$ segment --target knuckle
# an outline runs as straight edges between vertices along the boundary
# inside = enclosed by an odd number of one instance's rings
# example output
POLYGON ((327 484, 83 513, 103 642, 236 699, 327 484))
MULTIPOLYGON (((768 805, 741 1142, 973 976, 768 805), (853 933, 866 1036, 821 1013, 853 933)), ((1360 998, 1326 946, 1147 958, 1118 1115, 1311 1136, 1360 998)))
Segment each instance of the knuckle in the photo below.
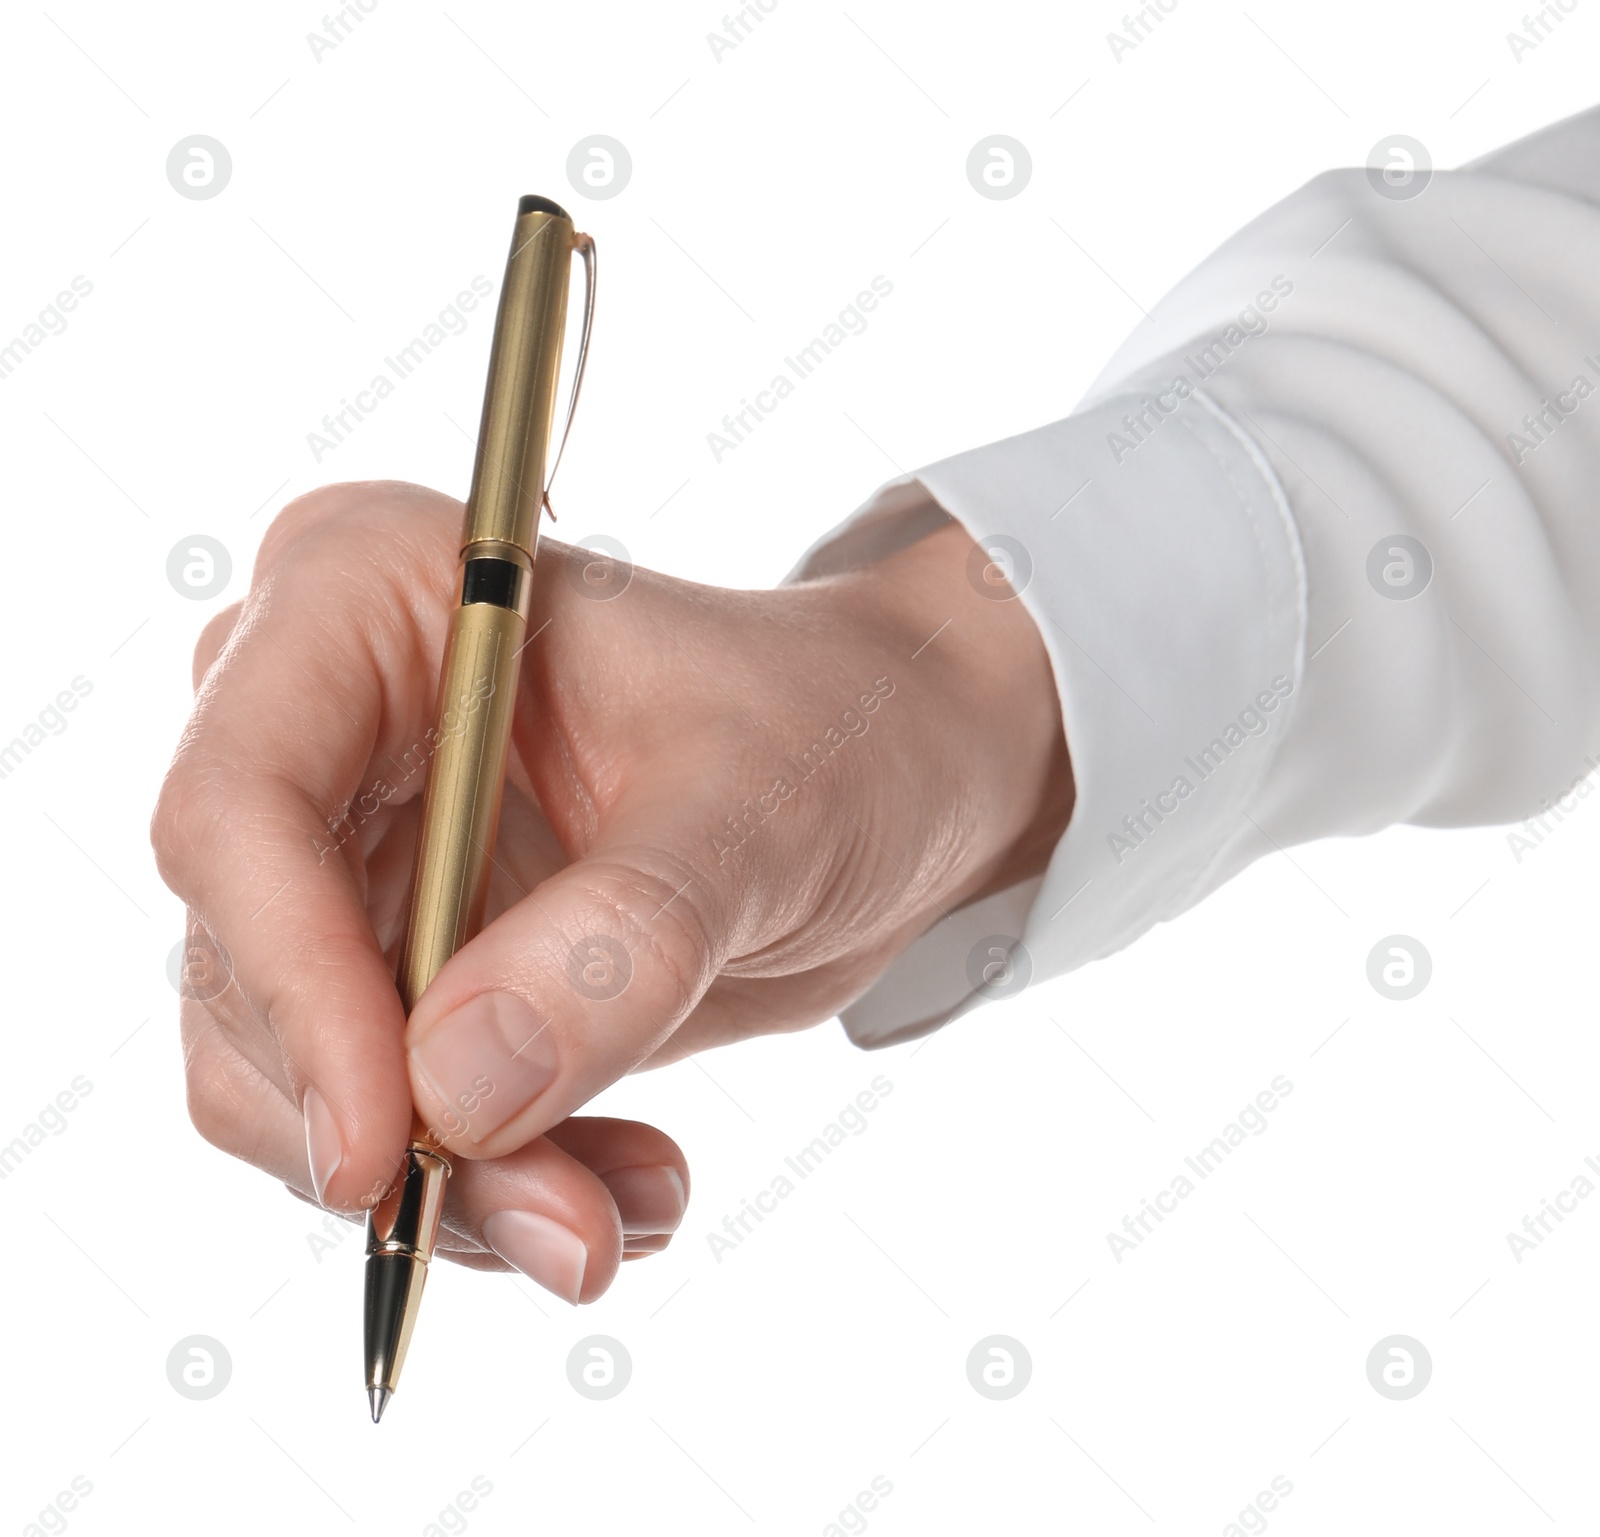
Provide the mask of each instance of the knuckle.
POLYGON ((223 1152, 259 1168, 284 1172, 283 1150, 276 1144, 274 1132, 277 1122, 271 1108, 282 1092, 234 1039, 224 1018, 212 1013, 211 1008, 185 1001, 181 1011, 186 1107, 192 1125, 205 1142, 223 1152))
POLYGON ((204 626, 196 642, 192 655, 191 669, 192 685, 197 693, 207 673, 225 648, 237 625, 246 601, 241 599, 229 605, 218 613, 204 626))
POLYGON ((258 567, 269 564, 310 532, 339 521, 355 506, 364 487, 358 483, 337 483, 311 490, 292 500, 281 509, 269 525, 263 537, 258 556, 258 567))
POLYGON ((264 534, 256 565, 258 574, 298 553, 317 551, 325 537, 358 536, 361 550, 375 531, 392 543, 405 532, 421 532, 447 541, 455 535, 462 505, 442 493, 405 482, 391 481, 342 482, 314 489, 291 501, 280 511, 264 534))
POLYGON ((187 776, 176 762, 164 780, 151 818, 150 840, 159 873, 169 888, 179 892, 184 856, 189 846, 185 808, 188 801, 187 776))
POLYGON ((246 1119, 238 1079, 225 1060, 226 1049, 219 1028, 213 1023, 208 1022, 192 1034, 186 1046, 185 1059, 186 1105, 191 1124, 206 1142, 224 1152, 237 1156, 240 1152, 240 1130, 246 1119))
POLYGON ((232 1133, 235 1121, 230 1097, 217 1093, 215 1083, 207 1078, 189 1082, 186 1099, 189 1116, 192 1126, 206 1142, 224 1152, 233 1154, 232 1133))
POLYGON ((195 852, 205 831, 226 817, 229 797, 221 784, 189 742, 181 746, 163 782, 151 819, 150 840, 159 873, 169 888, 182 896, 195 852))

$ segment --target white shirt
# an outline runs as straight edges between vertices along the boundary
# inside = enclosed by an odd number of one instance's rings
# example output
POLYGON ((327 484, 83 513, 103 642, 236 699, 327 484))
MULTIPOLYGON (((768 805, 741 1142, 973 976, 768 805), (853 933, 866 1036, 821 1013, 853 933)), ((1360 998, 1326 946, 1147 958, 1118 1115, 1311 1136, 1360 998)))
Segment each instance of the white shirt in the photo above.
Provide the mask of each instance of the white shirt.
POLYGON ((1262 854, 1323 836, 1368 833, 1399 821, 1438 826, 1517 820, 1539 813, 1600 764, 1600 280, 1600 111, 1595 109, 1459 170, 1392 180, 1362 169, 1326 172, 1247 226, 1182 281, 1131 335, 1070 418, 933 464, 887 486, 804 557, 797 577, 872 560, 926 529, 932 502, 962 522, 1022 588, 1053 663, 1078 798, 1046 874, 939 920, 842 1019, 856 1043, 876 1046, 926 1032, 986 1000, 1109 954, 1184 911, 1262 854))

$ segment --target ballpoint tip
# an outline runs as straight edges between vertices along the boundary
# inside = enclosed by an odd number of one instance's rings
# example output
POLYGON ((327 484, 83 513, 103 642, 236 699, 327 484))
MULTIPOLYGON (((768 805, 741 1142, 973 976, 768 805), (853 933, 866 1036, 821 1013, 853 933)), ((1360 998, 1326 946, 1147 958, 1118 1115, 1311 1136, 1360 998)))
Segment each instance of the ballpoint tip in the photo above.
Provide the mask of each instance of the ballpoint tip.
POLYGON ((378 1424, 392 1395, 389 1389, 379 1386, 369 1387, 369 1398, 373 1423, 378 1424))

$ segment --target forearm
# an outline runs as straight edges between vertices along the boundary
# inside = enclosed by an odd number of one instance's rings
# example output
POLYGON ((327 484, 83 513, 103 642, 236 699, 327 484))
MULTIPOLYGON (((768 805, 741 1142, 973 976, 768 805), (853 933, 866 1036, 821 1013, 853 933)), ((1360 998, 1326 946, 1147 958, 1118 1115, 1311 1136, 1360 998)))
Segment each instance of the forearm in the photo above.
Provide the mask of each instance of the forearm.
MULTIPOLYGON (((1399 820, 1453 824, 1525 817, 1592 767, 1600 730, 1600 542, 1588 491, 1600 476, 1600 302, 1590 277, 1600 256, 1599 115, 1590 114, 1462 173, 1436 173, 1420 197, 1388 199, 1362 170, 1325 175, 1247 227, 1154 308, 1074 417, 931 466, 886 490, 804 566, 870 557, 926 497, 983 540, 1011 538, 1034 568, 1023 598, 1049 649, 1072 753, 1075 805, 1036 896, 994 910, 1029 949, 1037 978, 1111 952, 1187 908, 1261 854, 1326 834, 1367 832, 1399 820)), ((947 930, 921 941, 845 1022, 864 1043, 937 1022, 974 1004, 958 936, 947 930)))

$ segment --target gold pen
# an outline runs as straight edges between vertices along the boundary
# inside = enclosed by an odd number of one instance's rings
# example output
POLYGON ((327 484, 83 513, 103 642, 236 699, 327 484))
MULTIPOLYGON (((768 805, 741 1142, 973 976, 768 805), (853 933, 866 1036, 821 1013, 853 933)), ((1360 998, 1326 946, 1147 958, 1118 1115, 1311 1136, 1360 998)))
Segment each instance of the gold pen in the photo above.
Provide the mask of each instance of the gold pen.
MULTIPOLYGON (((440 968, 482 925, 509 748, 521 653, 525 640, 539 519, 555 466, 548 465, 573 253, 581 254, 586 268, 585 316, 569 409, 556 464, 565 445, 586 362, 595 302, 595 247, 557 203, 531 194, 521 198, 497 314, 460 558, 461 586, 445 648, 405 935, 395 978, 407 1015, 440 968)), ((400 1174, 368 1214, 365 1274, 365 1355, 369 1403, 376 1424, 396 1388, 413 1331, 439 1224, 450 1165, 436 1134, 417 1117, 400 1174)))

